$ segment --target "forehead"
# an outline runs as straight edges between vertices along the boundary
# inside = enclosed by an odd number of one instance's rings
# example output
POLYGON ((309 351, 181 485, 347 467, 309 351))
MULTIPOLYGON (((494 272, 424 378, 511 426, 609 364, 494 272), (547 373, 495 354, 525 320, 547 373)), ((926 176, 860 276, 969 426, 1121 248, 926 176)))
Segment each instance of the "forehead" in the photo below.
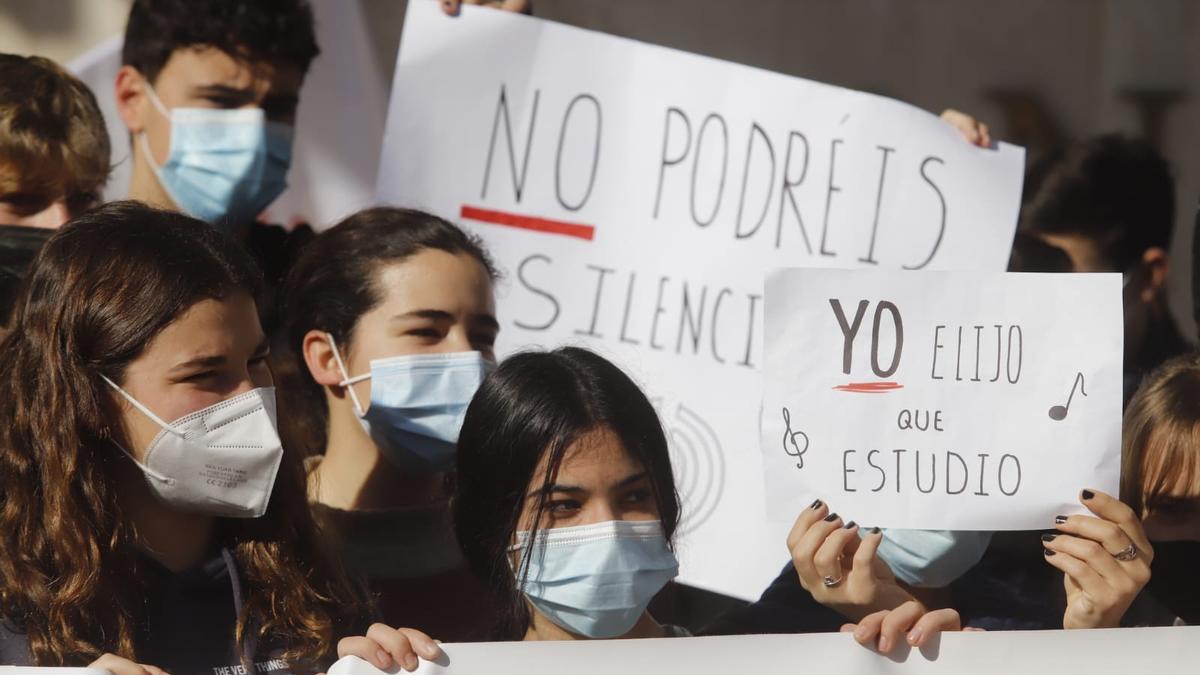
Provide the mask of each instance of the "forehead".
POLYGON ((429 309, 476 314, 494 314, 494 301, 492 283, 487 271, 479 261, 467 254, 454 254, 434 249, 426 249, 400 262, 388 263, 377 272, 376 282, 381 293, 380 309, 389 314, 425 309, 429 309))
POLYGON ((240 348, 256 346, 264 337, 259 325, 253 299, 247 293, 236 293, 224 299, 203 299, 193 305, 159 333, 149 344, 137 361, 151 367, 161 366, 168 367, 198 355, 224 354, 240 348))
POLYGON ((221 85, 241 89, 251 89, 280 92, 298 92, 305 76, 297 66, 237 58, 215 47, 203 45, 196 45, 175 50, 162 68, 155 83, 155 87, 221 85))
POLYGON ((1114 271, 1112 263, 1105 259, 1099 246, 1095 240, 1081 235, 1065 234, 1037 234, 1043 241, 1064 251, 1070 259, 1074 272, 1107 272, 1114 271))
MULTIPOLYGON (((631 456, 614 431, 608 427, 598 427, 583 434, 568 447, 553 479, 555 483, 580 487, 591 490, 600 491, 627 478, 644 467, 631 456)), ((543 457, 531 484, 535 488, 543 484, 549 460, 548 451, 543 457)))

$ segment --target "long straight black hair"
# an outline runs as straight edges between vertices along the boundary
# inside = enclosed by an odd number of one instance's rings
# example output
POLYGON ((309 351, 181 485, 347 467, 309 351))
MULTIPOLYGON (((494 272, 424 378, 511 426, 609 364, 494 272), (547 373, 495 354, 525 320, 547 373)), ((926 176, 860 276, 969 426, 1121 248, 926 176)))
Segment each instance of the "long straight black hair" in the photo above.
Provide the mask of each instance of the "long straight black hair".
MULTIPOLYGON (((470 404, 459 439, 457 458, 457 489, 454 501, 455 532, 468 564, 494 598, 499 610, 493 638, 503 640, 522 639, 532 620, 520 589, 525 568, 513 573, 508 554, 531 482, 544 457, 547 463, 543 489, 553 485, 567 449, 590 431, 605 428, 614 431, 627 453, 647 471, 667 542, 671 542, 678 523, 680 508, 666 439, 654 407, 634 382, 618 367, 590 350, 568 347, 548 352, 529 352, 512 356, 486 379, 470 404)), ((532 532, 521 559, 528 560, 548 498, 544 490, 534 513, 532 532)))

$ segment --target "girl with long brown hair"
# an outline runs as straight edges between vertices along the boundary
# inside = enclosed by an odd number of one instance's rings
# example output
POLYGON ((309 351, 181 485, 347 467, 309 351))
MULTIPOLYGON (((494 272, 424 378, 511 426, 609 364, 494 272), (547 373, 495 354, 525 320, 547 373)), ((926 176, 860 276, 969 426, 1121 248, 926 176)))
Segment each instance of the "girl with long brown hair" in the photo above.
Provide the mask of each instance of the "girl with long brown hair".
POLYGON ((339 638, 364 631, 368 611, 360 593, 324 554, 306 502, 303 470, 294 454, 283 451, 276 431, 274 390, 255 302, 260 275, 235 241, 192 218, 126 202, 111 204, 74 220, 49 240, 35 262, 16 311, 13 328, 0 347, 0 555, 0 663, 46 666, 98 666, 123 674, 159 670, 136 665, 149 662, 171 673, 312 671, 326 667, 336 656, 339 638))

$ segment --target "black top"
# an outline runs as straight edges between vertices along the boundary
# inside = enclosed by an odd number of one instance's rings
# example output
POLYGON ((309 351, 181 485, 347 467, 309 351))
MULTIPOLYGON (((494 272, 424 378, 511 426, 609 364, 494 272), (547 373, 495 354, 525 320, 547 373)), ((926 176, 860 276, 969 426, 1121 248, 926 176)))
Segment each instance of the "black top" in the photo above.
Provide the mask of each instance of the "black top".
MULTIPOLYGON (((175 574, 150 559, 144 562, 151 571, 151 585, 156 591, 147 601, 147 614, 136 641, 135 649, 139 662, 157 666, 174 675, 248 675, 242 664, 244 654, 255 675, 291 672, 289 665, 278 657, 284 651, 279 645, 259 644, 249 628, 245 644, 238 646, 235 641, 236 622, 242 605, 243 587, 239 569, 231 552, 223 547, 194 567, 175 574)), ((8 621, 0 621, 0 665, 32 666, 27 636, 8 621)))
POLYGON ((33 259, 54 230, 13 225, 0 225, 0 328, 8 324, 21 284, 33 259))

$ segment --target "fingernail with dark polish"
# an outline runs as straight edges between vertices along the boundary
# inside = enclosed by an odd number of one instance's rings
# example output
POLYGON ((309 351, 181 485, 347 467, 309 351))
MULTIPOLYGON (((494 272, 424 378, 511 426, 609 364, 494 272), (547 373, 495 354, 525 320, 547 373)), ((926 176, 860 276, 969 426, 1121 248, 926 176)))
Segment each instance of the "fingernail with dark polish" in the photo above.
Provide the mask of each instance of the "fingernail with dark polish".
POLYGON ((817 499, 812 503, 810 508, 814 510, 815 510, 819 509, 822 504, 821 500, 817 499))
POLYGON ((855 527, 857 522, 853 521, 849 521, 851 522, 846 523, 844 527, 846 529, 851 529, 855 527))
POLYGON ((1055 523, 1059 525, 1067 523, 1068 517, 1064 515, 1057 515, 1055 518, 1055 523))
POLYGON ((1084 500, 1088 500, 1092 499, 1095 495, 1093 491, 1084 489, 1081 494, 1084 500))
POLYGON ((881 532, 881 528, 877 527, 873 527, 871 530, 872 535, 873 534, 877 534, 881 532))
POLYGON ((1051 549, 1045 548, 1043 551, 1045 556, 1048 557, 1055 555, 1055 551, 1051 549))
POLYGON ((1042 534, 1040 539, 1044 542, 1051 542, 1056 538, 1057 534, 1042 534))
POLYGON ((823 519, 827 522, 832 522, 838 519, 838 515, 835 513, 831 513, 823 519))

